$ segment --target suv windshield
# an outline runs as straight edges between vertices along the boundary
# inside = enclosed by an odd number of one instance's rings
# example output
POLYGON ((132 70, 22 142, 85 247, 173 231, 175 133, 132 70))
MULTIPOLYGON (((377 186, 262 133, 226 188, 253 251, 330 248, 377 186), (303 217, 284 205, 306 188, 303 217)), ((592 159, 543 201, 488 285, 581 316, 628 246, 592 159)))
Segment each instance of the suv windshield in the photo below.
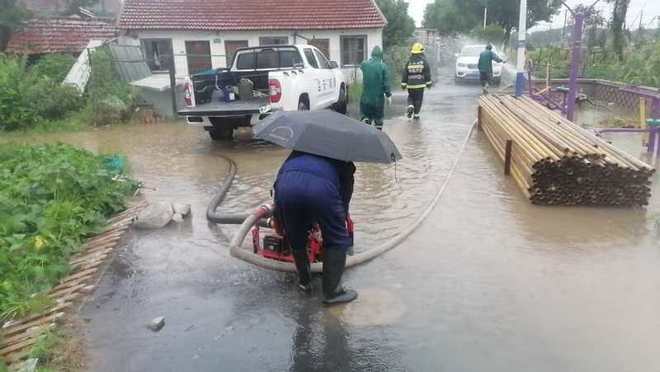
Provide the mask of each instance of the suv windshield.
POLYGON ((485 46, 467 46, 462 49, 460 56, 465 56, 472 57, 479 56, 482 51, 485 50, 485 46))

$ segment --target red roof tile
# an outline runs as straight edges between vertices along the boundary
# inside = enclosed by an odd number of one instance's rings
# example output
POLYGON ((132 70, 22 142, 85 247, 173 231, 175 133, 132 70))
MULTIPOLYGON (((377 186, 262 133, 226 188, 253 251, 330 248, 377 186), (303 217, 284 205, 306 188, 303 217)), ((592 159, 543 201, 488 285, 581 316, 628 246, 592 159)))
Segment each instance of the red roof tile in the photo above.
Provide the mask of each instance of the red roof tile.
POLYGON ((24 26, 23 30, 12 34, 6 49, 7 53, 35 54, 58 53, 79 53, 85 48, 91 39, 105 40, 114 38, 119 34, 116 26, 107 22, 96 20, 85 20, 74 18, 38 18, 31 20, 24 26))
POLYGON ((383 27, 387 22, 373 0, 125 0, 118 25, 122 29, 149 30, 197 30, 212 31, 245 30, 292 30, 378 28, 383 27))

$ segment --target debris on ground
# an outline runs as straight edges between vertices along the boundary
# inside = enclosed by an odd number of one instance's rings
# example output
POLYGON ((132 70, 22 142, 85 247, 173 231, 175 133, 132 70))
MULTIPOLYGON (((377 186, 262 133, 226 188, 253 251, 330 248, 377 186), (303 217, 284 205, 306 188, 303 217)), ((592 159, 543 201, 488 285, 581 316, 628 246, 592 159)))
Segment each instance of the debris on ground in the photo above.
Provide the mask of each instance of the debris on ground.
POLYGON ((174 221, 178 223, 183 221, 185 217, 190 214, 191 210, 190 204, 163 202, 155 202, 157 203, 152 203, 139 214, 135 223, 135 227, 141 229, 158 229, 164 227, 172 221, 174 221))
POLYGON ((153 331, 156 332, 160 331, 164 326, 165 324, 165 318, 162 316, 161 316, 154 318, 146 327, 153 331))
POLYGON ((18 370, 20 372, 35 372, 37 369, 38 364, 39 360, 36 358, 31 358, 22 363, 18 370))

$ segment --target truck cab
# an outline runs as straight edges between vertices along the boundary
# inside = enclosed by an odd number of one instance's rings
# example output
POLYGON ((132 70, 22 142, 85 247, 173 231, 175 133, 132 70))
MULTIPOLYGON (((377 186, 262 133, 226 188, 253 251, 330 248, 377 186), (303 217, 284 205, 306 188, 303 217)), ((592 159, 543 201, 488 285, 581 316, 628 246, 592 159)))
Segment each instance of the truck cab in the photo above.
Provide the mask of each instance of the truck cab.
POLYGON ((234 129, 243 126, 251 126, 274 111, 315 110, 330 108, 342 113, 346 112, 348 99, 345 78, 335 62, 329 60, 315 47, 307 45, 276 45, 244 48, 237 50, 231 65, 228 69, 209 70, 192 76, 186 80, 184 96, 186 106, 177 112, 184 117, 189 125, 203 126, 214 140, 228 140, 232 138, 234 129))

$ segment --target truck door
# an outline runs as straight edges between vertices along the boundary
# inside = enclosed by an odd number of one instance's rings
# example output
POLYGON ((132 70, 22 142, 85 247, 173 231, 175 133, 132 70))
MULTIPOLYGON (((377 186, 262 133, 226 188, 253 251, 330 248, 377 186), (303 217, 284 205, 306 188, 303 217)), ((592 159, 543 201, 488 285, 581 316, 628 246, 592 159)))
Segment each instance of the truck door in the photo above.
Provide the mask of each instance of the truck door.
POLYGON ((308 80, 310 85, 308 90, 310 95, 310 109, 315 110, 326 108, 332 104, 332 91, 329 84, 329 74, 330 70, 322 68, 317 57, 314 49, 310 48, 304 48, 305 58, 310 66, 308 80))
POLYGON ((336 76, 328 59, 318 49, 314 49, 315 56, 316 56, 319 63, 319 66, 322 72, 321 82, 323 90, 323 94, 325 105, 326 107, 331 105, 337 102, 339 89, 338 86, 338 82, 336 76))

